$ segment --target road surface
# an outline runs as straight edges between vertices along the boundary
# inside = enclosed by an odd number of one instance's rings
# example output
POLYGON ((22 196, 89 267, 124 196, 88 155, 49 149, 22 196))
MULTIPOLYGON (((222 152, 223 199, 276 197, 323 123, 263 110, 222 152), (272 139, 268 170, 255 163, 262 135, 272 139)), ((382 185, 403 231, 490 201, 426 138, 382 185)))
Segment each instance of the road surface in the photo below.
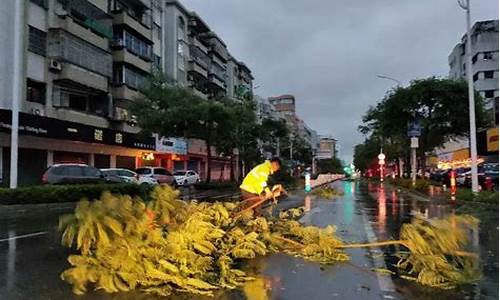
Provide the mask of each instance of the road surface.
MULTIPOLYGON (((479 249, 484 265, 484 277, 479 283, 445 291, 428 288, 403 280, 371 271, 375 268, 391 268, 395 261, 388 248, 350 249, 351 262, 324 266, 282 254, 261 257, 250 262, 245 268, 258 279, 239 290, 222 291, 213 298, 196 297, 191 295, 176 295, 170 299, 287 299, 357 299, 498 299, 498 211, 487 212, 479 232, 479 249)), ((0 299, 161 299, 158 297, 137 292, 114 294, 106 294, 101 291, 91 291, 83 296, 76 296, 71 293, 71 287, 59 279, 59 275, 68 265, 66 258, 71 251, 60 246, 60 238, 57 232, 57 219, 63 210, 49 209, 44 212, 23 217, 22 213, 14 214, 0 220, 0 299)), ((304 205, 308 210, 301 220, 305 224, 320 226, 335 225, 338 233, 345 242, 361 242, 381 240, 397 237, 401 224, 411 221, 412 216, 418 212, 431 217, 442 217, 450 213, 455 213, 455 207, 448 205, 416 200, 387 186, 381 186, 377 183, 338 181, 332 185, 344 191, 344 196, 331 200, 306 197, 302 194, 295 195, 292 200, 281 202, 281 206, 304 205)))

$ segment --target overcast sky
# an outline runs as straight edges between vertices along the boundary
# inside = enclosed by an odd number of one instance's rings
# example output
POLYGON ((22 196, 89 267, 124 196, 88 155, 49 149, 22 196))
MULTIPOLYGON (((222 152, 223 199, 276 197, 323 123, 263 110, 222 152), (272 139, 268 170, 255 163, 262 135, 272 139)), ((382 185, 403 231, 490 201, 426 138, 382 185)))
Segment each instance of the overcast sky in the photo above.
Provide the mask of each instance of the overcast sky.
MULTIPOLYGON (((385 92, 397 83, 377 78, 377 74, 393 77, 406 84, 412 79, 433 76, 448 76, 447 56, 465 32, 465 14, 455 0, 255 0, 180 0, 188 9, 196 11, 225 42, 233 56, 247 64, 255 77, 256 94, 265 97, 287 93, 295 95, 298 115, 312 128, 323 134, 334 135, 339 141, 340 158, 348 162, 352 161, 353 146, 365 138, 357 132, 361 116, 368 108, 382 98, 385 92)), ((472 20, 498 19, 498 0, 471 0, 472 20)))

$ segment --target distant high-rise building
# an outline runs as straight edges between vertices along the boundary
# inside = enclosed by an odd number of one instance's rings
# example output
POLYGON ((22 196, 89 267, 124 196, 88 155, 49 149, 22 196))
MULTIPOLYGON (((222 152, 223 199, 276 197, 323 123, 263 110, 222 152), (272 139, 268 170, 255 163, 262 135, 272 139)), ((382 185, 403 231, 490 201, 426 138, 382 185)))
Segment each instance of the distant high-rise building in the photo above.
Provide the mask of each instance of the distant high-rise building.
MULTIPOLYGON (((486 108, 490 113, 496 125, 498 125, 499 99, 499 63, 498 59, 499 55, 499 24, 498 20, 489 20, 475 23, 471 30, 472 60, 472 71, 475 90, 480 93, 486 102, 486 108)), ((467 36, 464 34, 460 43, 455 46, 448 58, 449 65, 450 69, 449 74, 449 78, 454 79, 462 79, 466 80, 466 59, 465 52, 467 36)))
POLYGON ((331 159, 336 157, 336 146, 337 140, 332 137, 324 136, 319 138, 319 148, 316 154, 316 158, 319 159, 331 159))

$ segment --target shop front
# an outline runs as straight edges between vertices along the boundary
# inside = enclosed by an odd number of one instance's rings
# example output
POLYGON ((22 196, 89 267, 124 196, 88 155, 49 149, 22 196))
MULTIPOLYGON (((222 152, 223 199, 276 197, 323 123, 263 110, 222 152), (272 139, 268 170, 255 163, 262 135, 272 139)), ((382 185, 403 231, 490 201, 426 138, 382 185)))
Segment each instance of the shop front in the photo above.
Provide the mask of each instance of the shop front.
MULTIPOLYGON (((443 170, 451 169, 466 168, 471 168, 471 163, 470 152, 468 148, 463 148, 465 149, 460 149, 452 152, 444 153, 438 155, 437 168, 443 170)), ((478 164, 485 162, 485 158, 481 156, 478 156, 477 161, 478 164)))
MULTIPOLYGON (((144 137, 130 133, 52 118, 24 113, 19 114, 19 128, 18 181, 20 185, 39 183, 42 174, 46 167, 56 163, 69 162, 78 162, 88 164, 100 168, 118 167, 120 168, 135 169, 142 159, 143 153, 154 152, 156 145, 153 137, 144 137)), ((10 160, 10 142, 11 112, 7 110, 0 110, 0 177, 4 185, 9 181, 10 160)))

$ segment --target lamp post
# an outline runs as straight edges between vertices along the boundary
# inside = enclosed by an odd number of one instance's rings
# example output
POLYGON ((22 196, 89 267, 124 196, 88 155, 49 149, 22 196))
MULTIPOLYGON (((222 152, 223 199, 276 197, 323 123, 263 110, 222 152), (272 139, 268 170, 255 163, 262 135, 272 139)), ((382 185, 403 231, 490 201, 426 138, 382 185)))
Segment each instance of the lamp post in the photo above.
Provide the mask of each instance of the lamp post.
MULTIPOLYGON (((397 83, 397 87, 401 87, 403 85, 401 81, 397 79, 387 76, 379 74, 378 74, 375 76, 381 79, 385 79, 393 81, 397 83)), ((403 171, 402 173, 403 165, 403 160, 400 158, 398 158, 398 162, 400 163, 398 165, 399 175, 401 179, 403 176, 403 171)))
POLYGON ((19 114, 19 106, 22 100, 24 86, 23 67, 24 45, 24 36, 25 30, 24 26, 25 8, 25 1, 15 1, 14 42, 13 61, 14 65, 13 72, 12 110, 11 141, 10 173, 10 179, 9 188, 16 188, 18 181, 18 148, 19 114))
POLYGON ((472 191, 475 193, 479 192, 477 164, 477 152, 476 135, 475 112, 475 108, 474 91, 472 69, 472 53, 471 48, 470 7, 470 0, 458 0, 459 6, 466 11, 466 28, 467 32, 466 51, 466 68, 468 85, 469 105, 470 139, 471 168, 472 191))

